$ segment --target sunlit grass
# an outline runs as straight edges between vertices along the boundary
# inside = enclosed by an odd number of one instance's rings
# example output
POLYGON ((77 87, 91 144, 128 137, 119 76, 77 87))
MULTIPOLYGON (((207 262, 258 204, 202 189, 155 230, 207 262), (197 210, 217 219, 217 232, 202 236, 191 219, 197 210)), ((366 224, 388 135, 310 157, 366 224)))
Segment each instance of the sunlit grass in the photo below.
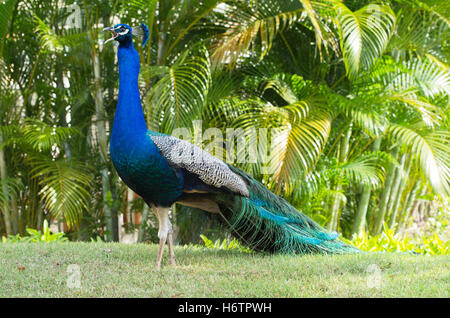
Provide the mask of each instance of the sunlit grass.
POLYGON ((177 266, 172 267, 165 263, 160 271, 155 270, 156 245, 137 244, 133 245, 97 243, 0 243, 0 297, 448 297, 450 288, 450 256, 438 256, 379 254, 323 256, 317 255, 299 256, 252 254, 231 250, 216 250, 190 246, 176 248, 177 266), (70 288, 75 282, 77 265, 80 271, 80 288, 70 288))

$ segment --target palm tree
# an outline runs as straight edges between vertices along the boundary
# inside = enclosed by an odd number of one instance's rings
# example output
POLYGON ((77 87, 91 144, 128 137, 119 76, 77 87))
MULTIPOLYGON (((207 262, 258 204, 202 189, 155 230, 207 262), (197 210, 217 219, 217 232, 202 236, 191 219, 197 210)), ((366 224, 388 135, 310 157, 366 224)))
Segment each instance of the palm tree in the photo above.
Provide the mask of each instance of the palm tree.
MULTIPOLYGON (((397 230, 405 229, 422 201, 447 198, 449 187, 449 150, 448 113, 450 76, 448 70, 448 8, 445 1, 418 1, 256 0, 252 1, 226 0, 187 1, 181 0, 82 1, 80 8, 80 25, 72 29, 66 22, 71 13, 63 7, 73 1, 32 1, 8 0, 0 4, 0 58, 1 86, 0 149, 1 207, 0 232, 11 234, 25 231, 25 227, 39 227, 45 219, 52 218, 72 226, 74 240, 98 236, 117 241, 117 218, 120 213, 142 212, 140 239, 147 237, 143 232, 151 221, 148 211, 142 211, 142 201, 129 196, 108 161, 107 146, 117 95, 117 73, 114 50, 101 47, 102 28, 119 21, 135 26, 145 21, 152 33, 145 50, 138 45, 142 60, 140 83, 146 117, 152 129, 171 134, 179 128, 198 129, 219 128, 224 139, 190 140, 211 148, 212 140, 235 144, 236 136, 226 135, 230 128, 251 132, 242 140, 257 147, 256 160, 239 160, 255 154, 239 147, 235 157, 227 157, 230 162, 245 170, 323 225, 347 236, 370 229, 374 234, 382 231, 384 222, 397 230)), ((181 242, 198 240, 198 231, 222 232, 214 218, 189 209, 176 209, 181 242)), ((226 149, 218 149, 216 155, 227 155, 226 149)))
MULTIPOLYGON (((268 64, 277 63, 278 69, 303 74, 315 84, 325 82, 332 90, 323 95, 337 99, 331 102, 340 106, 332 111, 328 110, 328 122, 342 123, 343 131, 336 138, 323 126, 309 127, 295 138, 295 127, 292 122, 284 125, 292 128, 289 140, 285 141, 277 152, 279 158, 286 153, 285 161, 281 160, 276 163, 281 170, 291 168, 290 172, 284 174, 291 184, 296 184, 295 180, 305 172, 317 158, 327 140, 331 139, 333 151, 328 151, 327 157, 337 151, 335 159, 344 163, 350 153, 359 153, 360 149, 348 149, 353 138, 349 127, 356 127, 359 135, 363 129, 366 140, 363 151, 375 140, 372 150, 377 153, 383 139, 389 142, 382 147, 389 150, 381 156, 389 159, 391 141, 397 142, 403 150, 413 150, 415 160, 422 160, 422 171, 435 193, 446 195, 448 180, 444 166, 447 160, 437 148, 447 150, 445 132, 432 129, 429 133, 437 135, 430 144, 416 135, 413 142, 412 131, 400 133, 398 126, 401 116, 415 116, 417 121, 437 128, 443 124, 439 118, 445 118, 440 110, 448 99, 448 71, 440 59, 442 55, 428 38, 442 39, 448 28, 439 7, 403 2, 398 6, 390 6, 386 4, 364 5, 352 11, 342 3, 337 1, 315 2, 312 6, 317 24, 307 19, 296 19, 299 14, 307 11, 308 6, 289 2, 294 7, 284 8, 276 1, 261 4, 254 2, 255 8, 238 11, 243 6, 241 2, 234 7, 227 7, 225 11, 234 13, 233 18, 234 26, 219 37, 212 57, 234 68, 247 59, 269 59, 268 64), (428 15, 433 22, 403 42, 403 48, 410 50, 412 44, 419 48, 421 36, 423 57, 412 56, 410 60, 396 61, 402 48, 398 43, 414 15, 410 12, 428 15), (290 43, 310 43, 312 37, 316 38, 328 34, 327 41, 316 41, 316 52, 322 52, 321 58, 308 59, 302 63, 305 55, 303 48, 294 48, 290 43), (320 48, 323 43, 327 43, 331 49, 335 49, 335 43, 339 46, 338 54, 342 54, 343 65, 332 55, 320 48), (322 26, 304 31, 304 23, 322 26), (410 14, 404 15, 398 8, 407 6, 410 14), (435 181, 437 174, 430 175, 433 169, 439 170, 440 179, 435 181), (304 71, 309 69, 307 64, 312 65, 310 73, 304 71), (289 149, 295 149, 290 156, 289 149), (330 9, 333 4, 337 9, 330 9), (426 168, 425 159, 429 164, 426 168), (323 66, 324 62, 330 66, 323 66)), ((263 100, 259 111, 253 107, 241 122, 246 127, 259 123, 276 123, 271 114, 287 119, 290 113, 282 110, 294 104, 296 117, 302 118, 310 108, 324 110, 316 105, 309 108, 306 101, 292 100, 292 93, 284 87, 279 87, 279 80, 270 80, 265 86, 277 92, 285 103, 274 108, 267 107, 267 100, 263 100)), ((330 229, 336 229, 342 206, 339 202, 343 200, 341 183, 347 180, 338 177, 335 187, 336 194, 330 204, 330 229)), ((370 187, 365 185, 358 215, 353 225, 353 234, 362 229, 367 212, 370 187)), ((271 182, 289 193, 286 180, 279 180, 273 176, 271 182)), ((398 192, 400 184, 392 195, 397 204, 391 205, 396 210, 402 197, 398 192)), ((379 228, 386 216, 381 211, 374 227, 379 228)), ((364 141, 361 137, 353 141, 360 147, 364 141)), ((394 157, 390 158, 393 165, 389 171, 395 170, 396 162, 394 157)), ((390 172, 386 180, 386 188, 390 188, 389 181, 392 177, 390 172)), ((395 219, 397 212, 393 211, 391 215, 395 219)), ((389 168, 386 162, 384 169, 389 168)))
MULTIPOLYGON (((1 115, 0 120, 0 146, 0 178, 1 188, 0 201, 2 210, 2 214, 5 225, 6 234, 12 234, 14 230, 11 218, 15 216, 11 215, 14 213, 12 204, 14 200, 14 191, 10 191, 15 187, 11 187, 11 180, 8 176, 7 161, 6 163, 5 153, 3 145, 5 141, 3 136, 5 133, 4 125, 6 120, 1 115)), ((16 1, 8 0, 10 1, 3 2, 0 6, 0 21, 1 25, 0 30, 0 78, 5 79, 5 66, 3 57, 4 53, 5 40, 8 30, 16 5, 16 1)), ((2 80, 0 83, 0 88, 6 92, 2 97, 0 104, 0 110, 3 114, 7 113, 6 105, 11 101, 11 98, 8 102, 8 92, 6 91, 8 83, 2 80)))

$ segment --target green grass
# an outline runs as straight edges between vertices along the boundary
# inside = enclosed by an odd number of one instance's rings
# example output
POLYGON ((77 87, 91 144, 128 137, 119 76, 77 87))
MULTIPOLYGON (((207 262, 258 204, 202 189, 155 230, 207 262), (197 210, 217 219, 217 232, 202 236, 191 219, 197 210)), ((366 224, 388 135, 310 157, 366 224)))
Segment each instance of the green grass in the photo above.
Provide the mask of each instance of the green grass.
POLYGON ((134 245, 97 243, 0 243, 0 297, 449 297, 450 277, 449 272, 450 256, 436 256, 379 254, 322 256, 318 255, 296 256, 252 254, 226 250, 214 250, 196 247, 176 247, 176 253, 178 265, 174 267, 167 265, 167 249, 162 269, 156 272, 154 265, 158 246, 139 244, 134 245), (70 272, 71 264, 78 264, 81 275, 81 288, 69 288, 68 284, 76 275, 70 272), (373 274, 372 268, 380 269, 379 275, 373 274))

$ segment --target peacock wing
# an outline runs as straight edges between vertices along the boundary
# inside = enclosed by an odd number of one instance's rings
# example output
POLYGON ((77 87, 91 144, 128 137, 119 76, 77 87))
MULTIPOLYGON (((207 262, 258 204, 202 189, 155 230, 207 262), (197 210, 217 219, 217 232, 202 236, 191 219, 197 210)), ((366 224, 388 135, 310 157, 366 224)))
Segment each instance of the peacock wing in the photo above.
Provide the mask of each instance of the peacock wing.
POLYGON ((169 135, 155 134, 150 136, 153 142, 170 164, 177 168, 184 169, 196 176, 207 185, 220 189, 225 188, 232 192, 248 197, 249 193, 246 183, 242 177, 231 170, 228 164, 207 152, 199 148, 188 142, 169 135))

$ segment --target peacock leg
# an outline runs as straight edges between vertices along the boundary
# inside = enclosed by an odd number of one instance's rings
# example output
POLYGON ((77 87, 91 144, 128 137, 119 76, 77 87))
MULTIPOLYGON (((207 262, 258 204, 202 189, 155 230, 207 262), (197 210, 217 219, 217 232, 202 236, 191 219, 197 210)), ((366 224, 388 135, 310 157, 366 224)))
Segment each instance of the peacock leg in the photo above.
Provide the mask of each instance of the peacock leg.
POLYGON ((156 263, 156 269, 159 270, 161 265, 162 256, 163 256, 164 247, 166 239, 164 238, 160 238, 159 250, 158 251, 156 263))
POLYGON ((174 250, 173 245, 173 238, 172 231, 170 231, 168 235, 168 246, 170 258, 169 260, 171 265, 176 265, 175 258, 174 250))
MULTIPOLYGON (((164 248, 166 242, 169 234, 171 234, 171 224, 169 218, 169 214, 170 208, 156 206, 152 205, 152 209, 157 216, 159 225, 158 236, 160 240, 156 263, 156 269, 160 269, 164 248)), ((169 252, 170 250, 170 244, 169 246, 169 252)))

